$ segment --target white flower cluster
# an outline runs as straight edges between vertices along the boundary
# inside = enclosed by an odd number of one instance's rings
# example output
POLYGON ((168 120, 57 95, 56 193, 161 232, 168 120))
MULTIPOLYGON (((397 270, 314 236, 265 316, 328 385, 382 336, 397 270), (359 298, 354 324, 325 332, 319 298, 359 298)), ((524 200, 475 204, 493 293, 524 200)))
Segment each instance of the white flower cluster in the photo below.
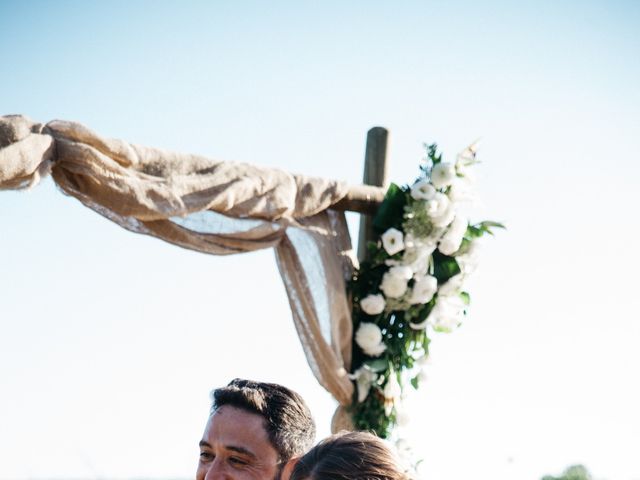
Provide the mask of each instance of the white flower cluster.
MULTIPOLYGON (((407 310, 413 306, 429 303, 436 295, 437 301, 424 322, 410 324, 413 329, 423 329, 430 325, 439 331, 450 331, 460 324, 465 312, 465 305, 460 295, 463 278, 474 269, 476 245, 474 241, 462 255, 458 254, 469 223, 466 217, 457 212, 459 204, 469 199, 469 184, 472 180, 468 169, 475 161, 475 144, 459 154, 456 163, 441 162, 434 165, 428 178, 418 180, 411 188, 410 194, 413 200, 408 215, 425 214, 431 225, 428 236, 418 236, 418 232, 407 229, 404 233, 396 228, 390 228, 381 237, 382 246, 390 257, 402 252, 401 258, 387 260, 388 269, 383 275, 379 292, 372 293, 361 299, 360 304, 362 311, 371 316, 382 314, 391 302, 393 309, 407 310), (433 254, 436 249, 446 256, 455 256, 462 271, 441 286, 433 275, 433 254)), ((382 333, 374 323, 365 322, 360 325, 355 338, 356 342, 368 356, 378 356, 385 351, 382 333)))
POLYGON ((353 339, 365 356, 357 355, 356 369, 349 376, 357 385, 357 399, 353 418, 360 427, 372 428, 379 433, 389 433, 390 429, 407 423, 408 417, 403 406, 404 386, 410 382, 416 388, 426 380, 425 365, 428 360, 428 327, 435 331, 450 332, 460 325, 465 317, 469 297, 463 288, 466 277, 475 270, 478 247, 476 239, 495 228, 504 228, 500 223, 488 221, 470 225, 461 203, 473 200, 471 185, 474 180, 468 168, 475 163, 475 144, 460 153, 454 163, 442 162, 442 157, 437 154, 435 144, 427 147, 431 164, 424 168, 425 175, 408 189, 400 190, 395 187, 390 191, 388 215, 396 201, 403 201, 404 211, 401 226, 390 228, 382 234, 372 261, 372 271, 363 270, 356 279, 359 296, 358 326, 353 339), (362 294, 362 287, 374 284, 378 286, 362 294), (372 411, 381 412, 374 418, 370 417, 372 411), (373 403, 378 410, 370 410, 373 403), (377 395, 369 395, 373 389, 377 395))

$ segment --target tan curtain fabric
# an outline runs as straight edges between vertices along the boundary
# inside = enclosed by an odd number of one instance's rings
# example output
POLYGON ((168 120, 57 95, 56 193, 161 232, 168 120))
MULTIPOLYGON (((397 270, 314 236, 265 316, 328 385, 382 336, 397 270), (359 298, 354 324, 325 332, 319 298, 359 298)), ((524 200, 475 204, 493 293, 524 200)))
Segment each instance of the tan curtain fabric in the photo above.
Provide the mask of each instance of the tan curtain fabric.
POLYGON ((154 236, 177 245, 205 253, 222 255, 275 247, 277 261, 288 295, 296 328, 312 371, 320 383, 343 405, 350 404, 353 386, 347 375, 350 365, 351 343, 351 322, 349 302, 345 290, 345 279, 350 277, 353 267, 350 240, 343 214, 328 209, 346 195, 348 187, 344 183, 292 174, 279 170, 221 161, 133 145, 123 141, 103 138, 78 123, 55 120, 44 125, 16 115, 0 117, 0 190, 28 188, 37 184, 41 177, 50 173, 61 190, 130 231, 154 236))

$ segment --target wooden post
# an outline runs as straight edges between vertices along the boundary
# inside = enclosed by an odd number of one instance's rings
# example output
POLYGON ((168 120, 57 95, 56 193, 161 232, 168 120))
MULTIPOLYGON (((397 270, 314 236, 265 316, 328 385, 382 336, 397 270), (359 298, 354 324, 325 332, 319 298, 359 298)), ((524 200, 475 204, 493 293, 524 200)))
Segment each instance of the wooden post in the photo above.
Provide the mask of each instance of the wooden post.
MULTIPOLYGON (((384 127, 373 127, 368 131, 367 138, 365 156, 365 162, 363 180, 363 184, 381 187, 385 187, 388 182, 388 171, 386 159, 387 150, 388 132, 384 127)), ((375 238, 372 224, 373 218, 372 214, 361 215, 358 248, 358 258, 361 262, 367 258, 367 243, 375 238)))

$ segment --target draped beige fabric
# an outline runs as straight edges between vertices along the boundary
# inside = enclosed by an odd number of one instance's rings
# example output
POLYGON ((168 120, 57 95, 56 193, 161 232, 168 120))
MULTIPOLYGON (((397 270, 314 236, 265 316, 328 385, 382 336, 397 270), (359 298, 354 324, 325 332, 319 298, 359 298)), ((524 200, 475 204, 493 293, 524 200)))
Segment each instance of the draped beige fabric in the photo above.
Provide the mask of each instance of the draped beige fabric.
POLYGON ((344 281, 350 277, 353 267, 350 240, 343 213, 329 209, 347 194, 346 183, 290 174, 281 170, 262 168, 246 164, 216 161, 199 156, 175 153, 135 145, 119 140, 102 138, 81 124, 65 121, 53 121, 44 125, 35 123, 22 115, 0 117, 0 190, 34 187, 44 175, 50 174, 63 191, 123 227, 135 232, 154 236, 171 243, 205 253, 222 255, 275 247, 277 261, 287 292, 295 325, 311 369, 318 380, 343 406, 351 402, 353 386, 347 375, 350 364, 352 330, 350 308, 344 281))

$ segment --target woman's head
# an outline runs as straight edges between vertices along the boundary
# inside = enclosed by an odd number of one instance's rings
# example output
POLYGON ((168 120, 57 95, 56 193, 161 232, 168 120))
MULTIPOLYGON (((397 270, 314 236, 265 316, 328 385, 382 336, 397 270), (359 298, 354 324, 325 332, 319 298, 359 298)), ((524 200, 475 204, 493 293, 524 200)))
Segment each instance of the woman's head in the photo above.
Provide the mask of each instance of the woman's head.
POLYGON ((409 476, 404 472, 390 448, 380 439, 372 434, 364 432, 349 432, 334 435, 322 441, 314 447, 299 460, 291 473, 290 480, 410 480, 409 476))

